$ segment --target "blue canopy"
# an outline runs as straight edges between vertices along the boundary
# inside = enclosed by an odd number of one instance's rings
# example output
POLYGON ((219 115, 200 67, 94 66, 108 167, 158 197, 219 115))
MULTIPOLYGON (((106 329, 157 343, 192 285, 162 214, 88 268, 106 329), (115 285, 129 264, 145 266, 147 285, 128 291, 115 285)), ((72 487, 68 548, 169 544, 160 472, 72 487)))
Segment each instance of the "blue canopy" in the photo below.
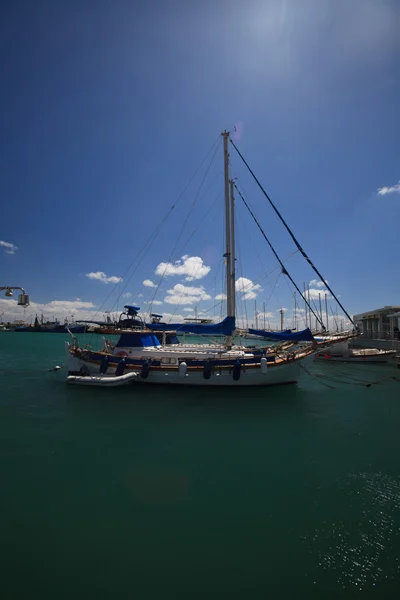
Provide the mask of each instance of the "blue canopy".
POLYGON ((153 347, 151 346, 159 347, 160 343, 158 339, 155 334, 151 334, 139 331, 137 332, 130 331, 126 333, 121 333, 120 337, 115 347, 117 348, 126 347, 153 347))
POLYGON ((201 335, 224 335, 228 336, 232 335, 235 329, 235 317, 226 317, 222 322, 215 324, 185 323, 165 324, 166 323, 146 324, 149 329, 160 331, 169 331, 173 330, 179 333, 191 333, 201 335))
POLYGON ((314 339, 312 333, 309 328, 301 331, 289 332, 270 332, 263 330, 248 329, 250 334, 259 336, 268 339, 278 341, 313 341, 314 339))
POLYGON ((125 305, 124 307, 127 311, 128 316, 136 316, 138 312, 140 309, 140 307, 133 305, 125 305))

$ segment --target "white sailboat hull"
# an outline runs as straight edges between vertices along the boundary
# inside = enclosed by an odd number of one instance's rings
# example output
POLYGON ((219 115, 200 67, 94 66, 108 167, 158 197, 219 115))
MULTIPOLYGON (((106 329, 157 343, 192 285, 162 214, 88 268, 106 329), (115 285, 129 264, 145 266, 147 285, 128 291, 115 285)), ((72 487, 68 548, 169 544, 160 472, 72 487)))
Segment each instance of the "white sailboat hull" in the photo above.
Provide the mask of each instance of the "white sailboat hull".
MULTIPOLYGON (((242 368, 239 380, 233 379, 233 369, 215 369, 209 378, 205 378, 202 370, 189 371, 183 376, 178 370, 166 369, 150 369, 147 377, 142 377, 139 369, 129 369, 125 374, 133 376, 125 383, 135 383, 189 386, 216 386, 233 387, 256 386, 269 386, 291 384, 297 383, 301 370, 300 363, 307 359, 297 359, 290 362, 268 366, 266 372, 262 372, 261 367, 242 368)), ((98 385, 106 387, 105 380, 103 385, 101 379, 107 380, 107 387, 111 387, 113 375, 116 381, 115 385, 121 385, 116 382, 120 379, 115 376, 115 368, 111 367, 104 376, 100 374, 98 365, 72 357, 69 366, 69 371, 78 372, 81 368, 89 374, 86 378, 77 375, 67 379, 70 383, 84 383, 88 385, 98 385)))

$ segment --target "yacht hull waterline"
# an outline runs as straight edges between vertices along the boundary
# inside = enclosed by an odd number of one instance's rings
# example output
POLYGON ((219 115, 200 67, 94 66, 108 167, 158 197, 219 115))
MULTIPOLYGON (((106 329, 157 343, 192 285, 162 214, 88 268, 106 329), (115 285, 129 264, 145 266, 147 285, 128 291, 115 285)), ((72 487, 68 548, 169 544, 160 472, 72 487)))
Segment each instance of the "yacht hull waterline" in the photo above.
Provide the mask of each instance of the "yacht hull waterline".
MULTIPOLYGON (((143 369, 143 364, 137 364, 126 362, 124 375, 131 375, 126 383, 155 384, 165 385, 242 387, 247 386, 272 386, 298 383, 297 382, 301 373, 300 359, 303 364, 308 358, 312 359, 312 353, 306 350, 303 357, 273 362, 262 361, 258 356, 250 363, 240 364, 240 372, 238 377, 237 363, 228 365, 214 365, 207 371, 206 361, 198 361, 202 363, 197 367, 180 368, 183 363, 179 363, 173 368, 158 364, 149 366, 144 374, 143 369)), ((98 353, 97 360, 92 358, 88 360, 74 355, 74 349, 72 345, 66 343, 69 376, 66 381, 70 383, 111 387, 113 376, 115 380, 115 385, 119 385, 118 381, 122 381, 116 373, 118 366, 117 362, 110 364, 106 373, 100 374, 101 360, 106 356, 115 360, 115 355, 108 355, 104 353, 98 353)))

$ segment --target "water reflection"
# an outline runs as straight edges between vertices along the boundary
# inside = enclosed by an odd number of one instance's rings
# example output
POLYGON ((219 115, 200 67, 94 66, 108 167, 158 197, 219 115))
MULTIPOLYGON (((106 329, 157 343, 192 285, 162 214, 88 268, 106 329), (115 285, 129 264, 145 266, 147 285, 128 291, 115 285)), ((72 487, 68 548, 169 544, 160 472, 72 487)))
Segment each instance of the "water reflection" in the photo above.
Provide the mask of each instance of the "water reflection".
POLYGON ((335 572, 336 582, 344 588, 351 586, 357 587, 361 590, 376 586, 385 579, 396 579, 400 571, 400 559, 392 547, 399 539, 398 521, 400 514, 400 480, 380 473, 349 474, 343 490, 348 499, 350 523, 339 521, 330 526, 315 530, 311 540, 314 550, 317 545, 318 564, 321 569, 335 572))

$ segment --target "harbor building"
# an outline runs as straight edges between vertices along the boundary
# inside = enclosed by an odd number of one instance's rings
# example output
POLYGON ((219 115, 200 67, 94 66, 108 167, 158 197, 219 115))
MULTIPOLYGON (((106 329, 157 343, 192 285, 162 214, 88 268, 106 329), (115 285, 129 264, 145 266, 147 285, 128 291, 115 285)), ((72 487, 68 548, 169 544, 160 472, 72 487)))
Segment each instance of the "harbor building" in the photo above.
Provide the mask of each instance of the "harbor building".
POLYGON ((372 339, 398 339, 400 324, 400 306, 386 306, 370 311, 354 315, 353 320, 365 338, 372 339))

